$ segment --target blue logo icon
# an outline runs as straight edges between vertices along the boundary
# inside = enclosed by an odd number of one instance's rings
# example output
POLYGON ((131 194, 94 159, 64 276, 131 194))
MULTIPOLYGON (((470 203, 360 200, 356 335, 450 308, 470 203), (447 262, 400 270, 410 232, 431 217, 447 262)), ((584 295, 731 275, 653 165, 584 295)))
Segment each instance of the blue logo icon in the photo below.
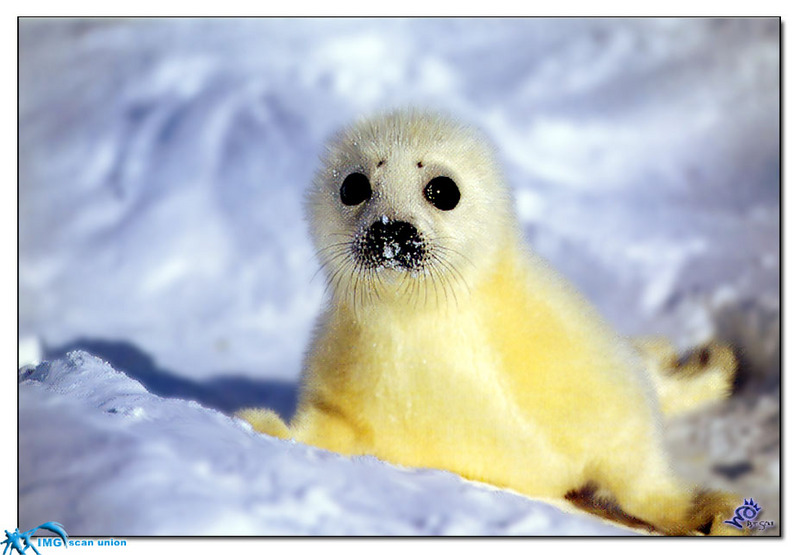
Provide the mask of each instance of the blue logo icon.
POLYGON ((56 522, 50 521, 20 534, 18 527, 12 534, 5 530, 6 538, 0 545, 6 544, 3 553, 5 555, 11 549, 10 555, 15 551, 20 554, 24 554, 30 547, 37 555, 41 555, 32 542, 31 539, 34 533, 41 529, 48 530, 60 536, 63 541, 63 545, 67 547, 68 536, 63 526, 56 522))
POLYGON ((752 522, 761 510, 757 503, 752 498, 748 499, 744 499, 743 504, 736 509, 734 516, 731 520, 723 521, 727 524, 729 524, 737 528, 742 529, 743 527, 741 523, 742 521, 752 522))

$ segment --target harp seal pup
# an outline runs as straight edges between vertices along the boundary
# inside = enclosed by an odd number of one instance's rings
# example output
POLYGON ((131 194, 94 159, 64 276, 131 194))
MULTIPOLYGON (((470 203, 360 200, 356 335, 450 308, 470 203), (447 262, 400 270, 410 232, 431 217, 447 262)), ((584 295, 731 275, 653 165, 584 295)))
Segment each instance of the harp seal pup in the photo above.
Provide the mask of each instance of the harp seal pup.
MULTIPOLYGON (((665 534, 723 534, 736 530, 722 523, 732 516, 740 498, 687 485, 672 472, 662 441, 662 412, 654 378, 643 358, 652 343, 640 349, 614 332, 580 294, 542 260, 526 250, 514 212, 511 196, 488 143, 475 131, 447 117, 424 111, 400 110, 361 120, 334 138, 307 198, 307 216, 330 290, 330 301, 320 319, 306 358, 297 412, 288 427, 269 409, 247 409, 238 413, 260 431, 349 455, 369 454, 400 465, 438 468, 535 497, 566 499, 582 508, 630 526, 665 534)), ((716 391, 709 396, 724 397, 728 375, 723 367, 716 391)), ((674 372, 661 373, 660 380, 679 384, 674 372)))

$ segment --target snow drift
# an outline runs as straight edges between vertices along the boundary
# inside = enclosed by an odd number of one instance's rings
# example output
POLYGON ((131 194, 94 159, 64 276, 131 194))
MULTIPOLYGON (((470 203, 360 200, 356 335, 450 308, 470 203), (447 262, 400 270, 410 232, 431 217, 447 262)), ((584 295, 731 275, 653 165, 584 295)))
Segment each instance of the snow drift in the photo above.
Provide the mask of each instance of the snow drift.
POLYGON ((76 350, 62 359, 23 370, 20 377, 20 529, 28 529, 50 519, 63 523, 70 536, 315 535, 589 535, 631 534, 588 515, 568 514, 548 504, 466 480, 444 471, 397 468, 372 457, 347 458, 333 453, 257 434, 245 423, 190 401, 160 398, 103 361, 76 350))

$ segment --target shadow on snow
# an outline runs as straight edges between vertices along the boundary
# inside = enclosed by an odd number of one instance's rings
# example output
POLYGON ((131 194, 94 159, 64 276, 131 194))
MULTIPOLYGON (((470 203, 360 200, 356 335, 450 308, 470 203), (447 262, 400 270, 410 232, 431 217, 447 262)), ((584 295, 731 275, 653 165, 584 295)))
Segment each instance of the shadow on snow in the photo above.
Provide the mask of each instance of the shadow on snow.
POLYGON ((206 407, 216 409, 226 413, 249 407, 262 407, 274 409, 283 419, 288 420, 294 413, 297 401, 297 383, 277 380, 256 380, 248 378, 232 376, 203 381, 196 381, 179 376, 167 369, 158 367, 150 356, 138 347, 129 342, 81 338, 62 346, 47 350, 45 357, 47 361, 59 358, 74 350, 83 350, 106 361, 116 369, 139 382, 151 393, 164 397, 176 398, 195 401, 206 407))

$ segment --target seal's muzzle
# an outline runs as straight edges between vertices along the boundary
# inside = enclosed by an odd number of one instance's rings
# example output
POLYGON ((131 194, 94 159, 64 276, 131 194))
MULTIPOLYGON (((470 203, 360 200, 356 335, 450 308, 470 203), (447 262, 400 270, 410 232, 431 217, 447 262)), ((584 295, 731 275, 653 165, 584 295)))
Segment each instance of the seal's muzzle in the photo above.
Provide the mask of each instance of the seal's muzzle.
POLYGON ((415 270, 420 268, 425 254, 425 244, 416 227, 407 222, 390 219, 383 217, 372 224, 368 229, 361 243, 361 255, 365 263, 372 268, 385 267, 406 270, 415 270))

